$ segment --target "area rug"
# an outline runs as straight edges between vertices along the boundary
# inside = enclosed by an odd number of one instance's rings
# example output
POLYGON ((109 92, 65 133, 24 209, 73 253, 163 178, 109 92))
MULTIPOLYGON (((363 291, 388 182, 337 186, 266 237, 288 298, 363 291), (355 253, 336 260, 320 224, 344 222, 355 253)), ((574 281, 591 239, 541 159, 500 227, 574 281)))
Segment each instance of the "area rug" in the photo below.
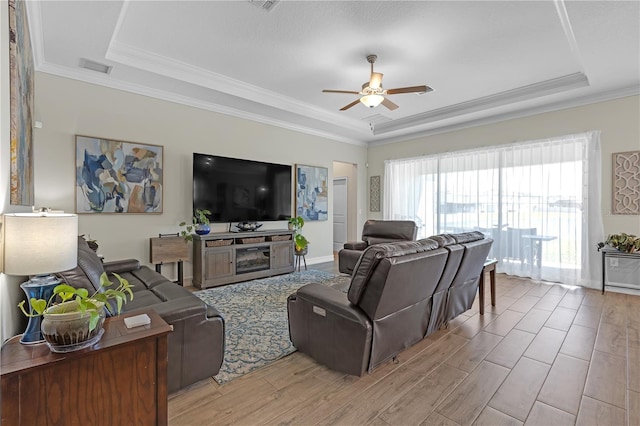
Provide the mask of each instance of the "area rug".
POLYGON ((223 384, 283 357, 295 351, 289 337, 286 299, 303 285, 314 282, 329 285, 348 283, 350 277, 316 270, 308 270, 279 276, 261 279, 194 292, 200 299, 214 307, 222 314, 225 320, 225 346, 224 361, 218 374, 214 378, 219 384, 223 384))

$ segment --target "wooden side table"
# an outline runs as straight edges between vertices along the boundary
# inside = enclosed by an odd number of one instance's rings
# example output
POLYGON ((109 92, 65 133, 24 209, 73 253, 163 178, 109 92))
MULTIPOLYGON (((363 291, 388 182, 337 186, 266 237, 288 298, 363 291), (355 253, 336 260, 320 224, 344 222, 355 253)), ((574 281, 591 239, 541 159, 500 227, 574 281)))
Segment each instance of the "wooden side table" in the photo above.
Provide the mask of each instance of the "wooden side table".
POLYGON ((496 266, 498 262, 496 259, 488 259, 485 263, 482 272, 480 276, 479 285, 479 311, 480 315, 484 315, 484 295, 485 273, 489 271, 490 277, 491 306, 496 306, 495 285, 495 273, 496 266))
POLYGON ((150 325, 127 329, 123 318, 137 314, 128 314, 106 319, 104 326, 105 331, 101 340, 93 347, 64 354, 52 353, 46 344, 24 345, 20 344, 17 336, 9 340, 1 349, 1 412, 3 425, 32 425, 41 424, 90 425, 94 424, 107 425, 137 424, 142 425, 166 425, 168 421, 167 378, 167 336, 172 328, 153 311, 144 312, 152 319, 150 325))

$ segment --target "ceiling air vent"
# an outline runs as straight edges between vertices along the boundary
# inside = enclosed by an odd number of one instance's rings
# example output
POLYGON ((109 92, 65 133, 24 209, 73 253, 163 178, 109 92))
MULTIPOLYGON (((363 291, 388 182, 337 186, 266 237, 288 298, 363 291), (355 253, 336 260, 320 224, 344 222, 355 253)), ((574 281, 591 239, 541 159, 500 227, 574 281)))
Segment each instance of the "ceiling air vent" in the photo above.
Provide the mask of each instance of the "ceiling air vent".
POLYGON ((269 12, 281 1, 279 0, 249 0, 249 2, 253 5, 257 6, 266 11, 269 12))
POLYGON ((105 74, 109 74, 112 69, 112 66, 107 65, 90 60, 85 58, 81 58, 80 63, 80 67, 105 74))

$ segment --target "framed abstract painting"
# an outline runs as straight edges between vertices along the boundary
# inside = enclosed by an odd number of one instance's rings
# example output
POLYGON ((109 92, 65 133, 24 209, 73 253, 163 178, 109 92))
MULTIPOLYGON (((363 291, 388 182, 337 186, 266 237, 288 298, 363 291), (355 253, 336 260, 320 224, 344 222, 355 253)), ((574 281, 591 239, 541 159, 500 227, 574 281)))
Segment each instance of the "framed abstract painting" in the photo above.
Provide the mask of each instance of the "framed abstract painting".
POLYGON ((296 204, 295 208, 296 215, 301 217, 306 221, 321 221, 328 220, 328 169, 323 167, 318 167, 296 164, 296 204))
POLYGON ((162 213, 163 203, 163 146, 129 142, 76 135, 76 213, 162 213))
POLYGON ((24 1, 9 0, 9 63, 10 85, 10 204, 33 206, 34 200, 33 132, 34 76, 34 63, 27 19, 26 5, 24 1))

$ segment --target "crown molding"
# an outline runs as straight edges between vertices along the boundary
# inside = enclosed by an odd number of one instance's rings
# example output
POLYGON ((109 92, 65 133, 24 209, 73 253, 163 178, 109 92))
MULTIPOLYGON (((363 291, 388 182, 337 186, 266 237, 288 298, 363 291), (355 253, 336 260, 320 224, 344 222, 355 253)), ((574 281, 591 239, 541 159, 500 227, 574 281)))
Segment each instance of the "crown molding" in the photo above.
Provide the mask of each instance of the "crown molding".
POLYGON ((580 87, 589 86, 588 79, 581 71, 572 74, 547 80, 529 85, 441 108, 387 122, 372 125, 373 134, 378 135, 416 126, 430 123, 462 115, 532 99, 580 87))
POLYGON ((577 107, 633 96, 640 96, 640 86, 630 86, 586 96, 539 106, 521 109, 521 110, 497 114, 491 116, 449 125, 437 127, 426 130, 413 133, 409 135, 397 136, 370 142, 368 146, 381 146, 454 131, 520 118, 577 107))
POLYGON ((43 63, 37 71, 101 86, 154 98, 240 118, 278 127, 353 145, 364 146, 368 145, 365 141, 343 137, 337 134, 295 124, 291 122, 264 116, 239 109, 208 102, 177 94, 115 79, 113 77, 78 68, 78 70, 51 64, 43 63))
POLYGON ((44 53, 44 37, 42 27, 42 22, 41 1, 25 1, 29 26, 29 30, 31 41, 32 50, 34 58, 34 64, 36 69, 40 67, 45 62, 44 53))
POLYGON ((113 40, 110 45, 105 55, 106 59, 143 70, 153 70, 154 73, 188 83, 215 90, 285 111, 340 126, 365 132, 369 132, 369 126, 361 121, 319 108, 286 96, 216 73, 179 61, 113 40))
POLYGON ((562 28, 566 39, 574 58, 578 63, 581 73, 585 70, 582 57, 578 45, 566 8, 564 0, 554 0, 554 5, 562 28))

